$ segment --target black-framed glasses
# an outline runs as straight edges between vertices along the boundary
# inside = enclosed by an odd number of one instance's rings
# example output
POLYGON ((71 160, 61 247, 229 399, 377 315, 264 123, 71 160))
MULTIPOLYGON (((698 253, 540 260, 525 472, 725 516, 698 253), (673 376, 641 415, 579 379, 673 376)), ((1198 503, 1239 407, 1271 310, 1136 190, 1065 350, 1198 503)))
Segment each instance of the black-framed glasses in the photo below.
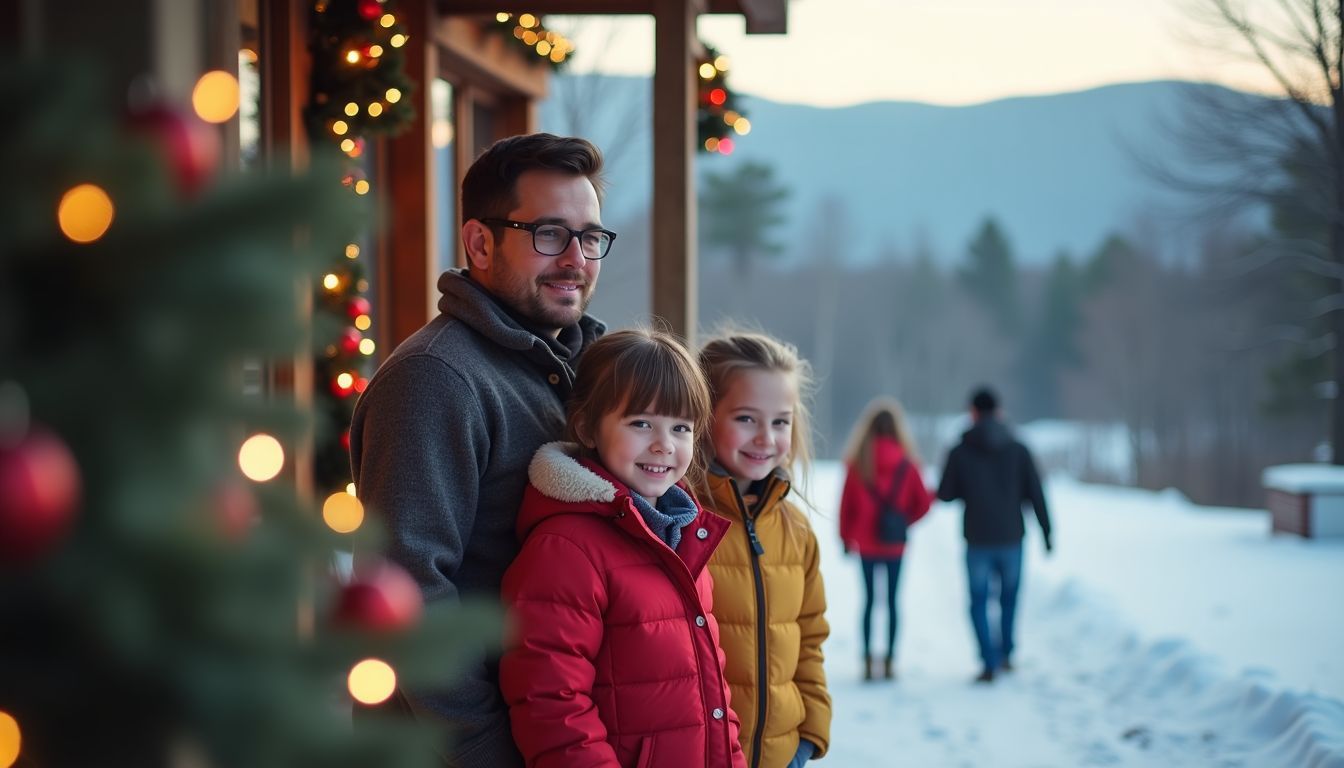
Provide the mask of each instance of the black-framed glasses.
POLYGON ((481 218, 481 222, 488 225, 497 225, 531 232, 534 250, 543 255, 556 256, 564 253, 574 238, 579 238, 581 255, 587 260, 600 260, 607 255, 616 236, 615 232, 601 228, 574 230, 559 224, 547 223, 532 223, 493 218, 481 218))

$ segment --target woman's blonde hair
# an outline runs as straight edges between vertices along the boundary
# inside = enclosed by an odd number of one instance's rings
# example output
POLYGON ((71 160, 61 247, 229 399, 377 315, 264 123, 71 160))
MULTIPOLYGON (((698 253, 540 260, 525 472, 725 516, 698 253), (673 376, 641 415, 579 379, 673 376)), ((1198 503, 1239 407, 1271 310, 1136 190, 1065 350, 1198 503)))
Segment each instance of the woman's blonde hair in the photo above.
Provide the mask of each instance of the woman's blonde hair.
MULTIPOLYGON (((697 442, 707 431, 712 411, 710 395, 704 378, 692 355, 680 341, 670 334, 650 329, 620 330, 606 335, 584 349, 575 385, 569 400, 567 412, 567 439, 579 444, 582 457, 597 460, 596 452, 586 445, 597 434, 601 418, 618 410, 622 416, 640 413, 654 413, 686 419, 691 422, 697 442)), ((686 478, 688 485, 696 488, 702 481, 706 462, 701 451, 695 450, 686 478)))
MULTIPOLYGON (((793 377, 798 395, 791 426, 791 453, 781 464, 787 472, 791 464, 800 466, 804 479, 810 475, 813 452, 809 405, 815 385, 810 364, 800 356, 795 346, 759 332, 729 332, 714 337, 703 346, 699 355, 700 366, 708 382, 712 405, 725 395, 737 373, 748 370, 759 370, 779 373, 793 377)), ((704 455, 711 457, 715 454, 711 436, 706 434, 702 442, 704 455)), ((799 493, 805 504, 807 498, 799 493)))
POLYGON ((864 479, 870 482, 875 482, 875 471, 872 447, 876 437, 889 437, 899 442, 908 458, 916 464, 921 462, 902 407, 898 401, 889 397, 880 397, 869 402, 849 437, 844 457, 846 463, 856 467, 864 479))

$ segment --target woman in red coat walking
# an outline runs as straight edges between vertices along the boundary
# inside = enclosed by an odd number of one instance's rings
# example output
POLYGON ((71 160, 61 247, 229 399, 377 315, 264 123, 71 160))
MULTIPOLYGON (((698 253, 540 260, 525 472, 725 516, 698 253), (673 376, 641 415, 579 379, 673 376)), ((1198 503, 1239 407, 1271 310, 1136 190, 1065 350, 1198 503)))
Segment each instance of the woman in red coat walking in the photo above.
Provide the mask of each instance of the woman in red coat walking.
POLYGON ((898 618, 896 602, 901 562, 905 549, 907 528, 926 514, 932 501, 923 481, 918 456, 900 405, 893 399, 881 398, 870 403, 851 436, 845 456, 847 472, 840 505, 840 533, 846 553, 857 553, 861 560, 865 597, 862 624, 863 676, 866 681, 875 677, 870 641, 876 573, 880 570, 886 573, 886 607, 889 615, 886 650, 881 676, 892 680, 898 618))
POLYGON ((717 624, 711 612, 713 585, 707 562, 729 527, 728 521, 698 507, 681 478, 704 469, 695 456, 696 436, 708 425, 710 402, 707 387, 690 353, 669 335, 646 331, 622 331, 605 336, 586 349, 570 405, 567 429, 573 443, 547 443, 535 455, 517 524, 524 545, 503 579, 503 597, 516 622, 515 638, 501 660, 501 689, 509 706, 513 736, 529 767, 571 768, 745 768, 736 715, 731 711, 717 624))

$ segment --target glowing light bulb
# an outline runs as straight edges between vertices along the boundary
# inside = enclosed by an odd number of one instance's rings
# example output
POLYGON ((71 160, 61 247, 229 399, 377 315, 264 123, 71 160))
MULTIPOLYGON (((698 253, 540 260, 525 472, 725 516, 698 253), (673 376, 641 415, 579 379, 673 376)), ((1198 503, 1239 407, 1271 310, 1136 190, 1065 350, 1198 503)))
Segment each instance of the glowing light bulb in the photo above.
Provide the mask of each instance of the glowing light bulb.
POLYGON ((507 22, 511 17, 511 13, 500 12, 496 14, 496 18, 497 22, 502 23, 507 22))
POLYGON ((65 236, 76 243, 89 243, 97 240, 105 234, 114 219, 115 209, 110 196, 101 188, 93 184, 80 184, 67 191, 62 197, 58 205, 57 218, 60 229, 65 236))
POLYGON ((751 129, 750 121, 744 117, 739 117, 733 124, 733 128, 736 133, 740 135, 745 135, 749 133, 751 129))
POLYGON ((359 110, 359 105, 355 102, 349 102, 344 106, 344 111, 347 116, 354 116, 358 114, 359 110))
POLYGON ((348 491, 340 491, 330 495, 325 501, 322 508, 323 521, 334 531, 341 533, 351 533, 358 529, 364 520, 364 510, 360 501, 348 491))
POLYGON ((341 150, 347 154, 351 152, 355 147, 355 143, 353 139, 346 138, 342 141, 340 145, 341 150))
POLYGON ((346 493, 352 496, 356 496, 356 484, 353 482, 347 484, 346 489, 346 493))
POLYGON ((269 434, 259 433, 250 437, 242 444, 238 456, 239 466, 244 475, 255 482, 267 482, 279 474, 284 464, 284 449, 278 440, 269 434))
POLYGON ((536 50, 539 56, 547 56, 553 48, 547 40, 539 40, 536 45, 536 50))
POLYGON ((374 44, 369 47, 368 55, 372 58, 377 58, 383 56, 384 50, 381 45, 374 44))
POLYGON ((360 53, 356 50, 352 50, 348 51, 345 57, 347 62, 351 64, 358 64, 362 57, 360 53))
POLYGON ((364 195, 368 193, 370 189, 370 185, 367 180, 361 179, 354 183, 354 191, 359 195, 364 195))
POLYGON ((193 108, 202 119, 211 123, 223 123, 230 119, 238 110, 240 102, 240 87, 238 81, 231 73, 221 70, 215 70, 206 73, 200 77, 193 88, 192 97, 193 108))
POLYGON ((398 103, 402 96, 401 91, 396 88, 389 88, 385 93, 385 99, 390 103, 398 103))
POLYGON ((393 14, 387 13, 380 18, 380 25, 384 28, 391 28, 395 23, 395 18, 393 14))
POLYGON ((366 705, 373 705, 381 703, 391 696, 396 686, 396 673, 388 663, 375 658, 367 658, 355 664, 348 675, 348 690, 354 699, 366 705))
POLYGON ((702 79, 709 80, 713 79, 717 73, 717 71, 713 65, 707 62, 700 65, 699 70, 699 74, 702 79))
POLYGON ((377 102, 369 103, 367 110, 369 115, 375 117, 380 116, 384 109, 381 103, 377 102))
POLYGON ((9 768, 15 764, 21 752, 21 731, 16 720, 6 712, 0 710, 0 768, 9 768))
POLYGON ((372 355, 376 348, 375 342, 371 339, 366 338, 360 341, 359 349, 361 353, 367 356, 372 355))
POLYGON ((390 45, 395 48, 400 48, 405 44, 408 38, 408 35, 397 33, 390 38, 390 45))
POLYGON ((356 259, 360 254, 360 249, 357 244, 351 243, 346 246, 345 250, 345 254, 348 259, 356 259))
POLYGON ((369 315, 358 315, 354 321, 354 326, 361 331, 367 331, 371 326, 372 321, 369 315))
POLYGON ((335 120, 332 126, 332 130, 335 135, 344 135, 349 129, 348 125, 345 121, 339 120, 335 120))
POLYGON ((519 24, 525 28, 529 29, 537 25, 537 20, 535 16, 529 13, 525 13, 519 16, 519 24))
POLYGON ((725 55, 720 55, 714 59, 713 64, 714 68, 721 72, 725 72, 729 69, 730 63, 730 59, 725 55))

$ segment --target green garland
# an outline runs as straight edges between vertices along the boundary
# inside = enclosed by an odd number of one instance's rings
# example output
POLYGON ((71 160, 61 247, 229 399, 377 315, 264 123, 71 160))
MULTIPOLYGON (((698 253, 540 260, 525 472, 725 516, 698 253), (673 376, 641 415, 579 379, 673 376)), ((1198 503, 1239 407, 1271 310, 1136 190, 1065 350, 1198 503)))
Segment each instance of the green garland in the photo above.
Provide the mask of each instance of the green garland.
MULTIPOLYGON (((389 0, 315 0, 310 17, 311 99, 305 110, 310 138, 315 147, 336 144, 344 154, 343 184, 358 196, 370 191, 364 159, 367 139, 395 135, 410 124, 415 114, 409 98, 415 85, 406 74, 404 47, 408 38, 389 0)), ((350 483, 348 431, 355 403, 372 371, 373 340, 363 336, 373 321, 360 242, 349 242, 318 275, 314 296, 314 335, 325 342, 314 363, 314 408, 317 415, 314 458, 315 483, 322 493, 340 492, 350 483)))
POLYGON ((548 64, 554 72, 560 71, 567 65, 575 50, 571 41, 557 32, 545 28, 541 16, 528 13, 516 14, 501 12, 496 15, 495 22, 488 29, 514 44, 530 58, 534 57, 548 64))
POLYGON ((730 154, 736 136, 743 135, 751 128, 742 111, 736 107, 737 97, 727 84, 727 59, 711 46, 703 45, 707 55, 697 61, 697 79, 699 86, 697 105, 698 150, 709 153, 730 154))
POLYGON ((310 134, 314 141, 319 137, 394 135, 409 125, 415 114, 409 98, 415 85, 406 74, 404 46, 408 38, 404 27, 394 20, 388 27, 381 22, 386 15, 394 18, 393 3, 377 0, 316 0, 310 15, 309 51, 312 58, 310 101, 305 110, 310 134))

